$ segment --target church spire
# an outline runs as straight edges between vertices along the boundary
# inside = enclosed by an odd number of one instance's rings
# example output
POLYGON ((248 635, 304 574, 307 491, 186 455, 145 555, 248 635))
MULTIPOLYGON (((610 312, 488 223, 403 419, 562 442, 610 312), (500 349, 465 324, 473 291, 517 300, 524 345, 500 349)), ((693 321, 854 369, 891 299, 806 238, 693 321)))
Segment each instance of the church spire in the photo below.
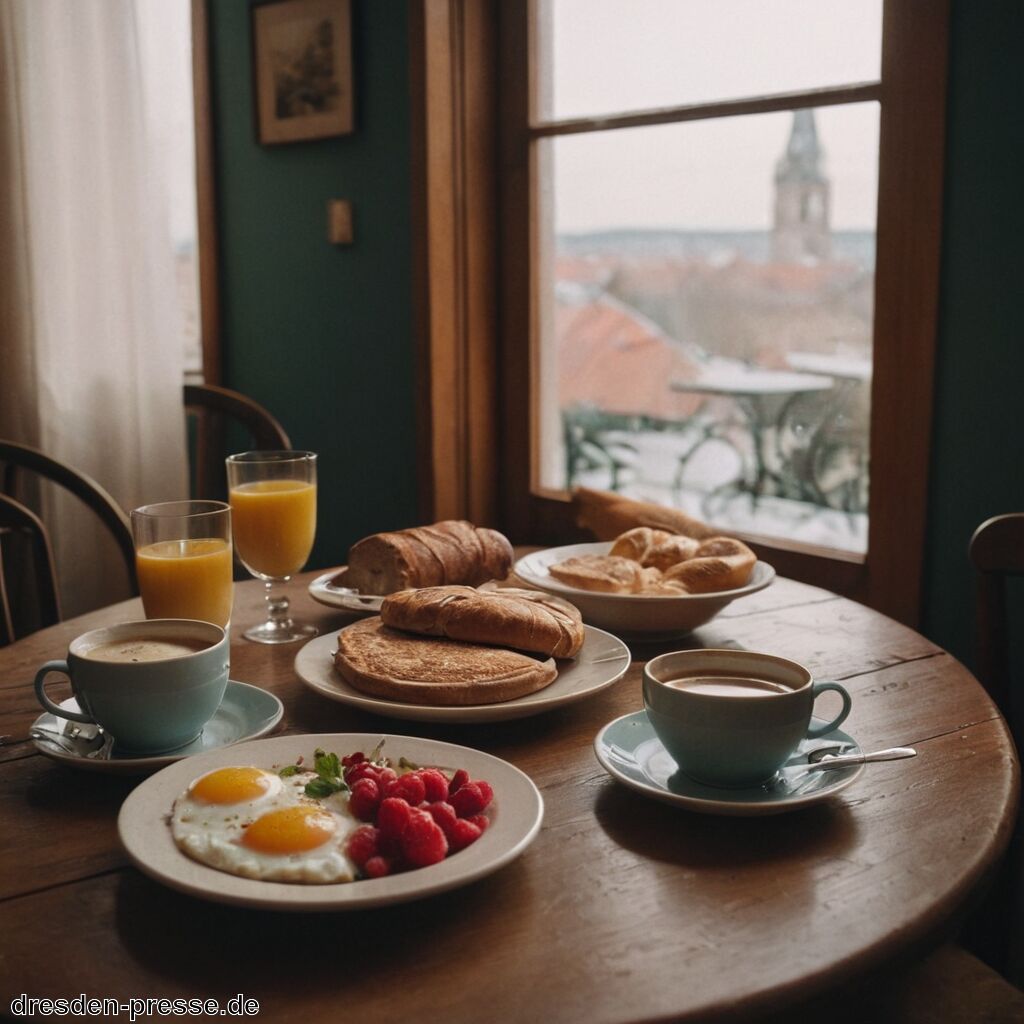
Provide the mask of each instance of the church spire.
POLYGON ((791 131, 785 152, 776 164, 773 239, 774 260, 781 262, 817 262, 828 258, 830 250, 829 208, 830 186, 823 169, 824 152, 819 142, 812 108, 794 111, 791 131))

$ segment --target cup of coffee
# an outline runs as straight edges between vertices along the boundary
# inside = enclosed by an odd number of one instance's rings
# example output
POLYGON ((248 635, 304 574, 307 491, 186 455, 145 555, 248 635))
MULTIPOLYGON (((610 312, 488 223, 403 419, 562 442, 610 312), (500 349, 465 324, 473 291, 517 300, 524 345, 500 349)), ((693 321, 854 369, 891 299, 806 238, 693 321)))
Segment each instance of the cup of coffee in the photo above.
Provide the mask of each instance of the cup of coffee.
POLYGON ((194 741, 221 704, 228 680, 230 639, 224 629, 212 623, 190 620, 164 619, 131 622, 89 631, 71 642, 66 660, 49 661, 40 668, 35 679, 35 692, 44 709, 58 717, 101 726, 114 740, 116 751, 137 754, 157 754, 174 750, 194 741), (48 698, 44 688, 47 676, 54 671, 68 675, 81 713, 61 707, 48 698))
POLYGON ((737 650, 691 650, 660 655, 647 663, 643 671, 643 694, 647 716, 663 746, 684 774, 698 782, 717 787, 742 788, 765 783, 784 764, 804 738, 825 735, 846 720, 851 708, 850 694, 836 682, 816 682, 804 666, 773 655, 737 650), (812 710, 819 693, 835 690, 843 700, 840 712, 828 722, 811 725, 812 710))

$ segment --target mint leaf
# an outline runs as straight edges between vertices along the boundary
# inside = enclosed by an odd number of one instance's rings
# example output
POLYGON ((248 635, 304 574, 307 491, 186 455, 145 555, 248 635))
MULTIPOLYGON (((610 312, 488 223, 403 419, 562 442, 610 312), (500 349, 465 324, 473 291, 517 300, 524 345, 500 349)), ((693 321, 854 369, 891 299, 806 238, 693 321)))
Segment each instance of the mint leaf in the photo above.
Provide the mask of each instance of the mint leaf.
POLYGON ((278 772, 279 776, 283 778, 291 776, 298 773, 301 769, 298 765, 294 764, 292 765, 288 765, 282 768, 278 772))
POLYGON ((304 791, 306 795, 318 799, 327 797, 341 790, 342 784, 335 783, 323 778, 317 778, 306 784, 304 791))

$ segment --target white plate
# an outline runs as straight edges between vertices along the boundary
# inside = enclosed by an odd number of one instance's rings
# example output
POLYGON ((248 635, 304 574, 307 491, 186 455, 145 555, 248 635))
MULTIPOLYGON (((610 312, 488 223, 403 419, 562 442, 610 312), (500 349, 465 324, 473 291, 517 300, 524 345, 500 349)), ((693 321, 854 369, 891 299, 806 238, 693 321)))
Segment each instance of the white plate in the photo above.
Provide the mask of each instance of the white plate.
POLYGON ((523 718, 584 699, 612 685, 623 676, 631 661, 629 650, 616 636, 586 625, 584 644, 575 659, 557 660, 558 677, 550 685, 534 693, 500 703, 460 706, 429 706, 386 700, 362 693, 349 685, 334 669, 334 655, 337 645, 337 634, 333 633, 312 640, 300 650, 295 659, 295 672, 307 686, 330 699, 374 713, 414 721, 482 723, 523 718))
MULTIPOLYGON (((602 766, 616 779, 631 788, 653 798, 698 812, 729 816, 765 816, 796 810, 829 798, 844 789, 859 777, 865 765, 803 774, 794 772, 770 785, 733 790, 703 785, 681 773, 658 739, 644 710, 611 721, 595 738, 595 753, 602 766)), ((807 765, 807 755, 816 748, 841 745, 843 753, 858 754, 861 748, 847 733, 837 729, 823 736, 803 740, 787 762, 786 769, 807 765)))
POLYGON ((308 591, 311 597, 320 603, 328 606, 366 614, 375 614, 379 611, 384 598, 378 595, 361 595, 358 590, 336 585, 332 581, 347 567, 341 566, 319 576, 308 584, 308 591))
POLYGON ((216 902, 259 908, 296 911, 334 911, 376 907, 424 897, 459 887, 498 870, 523 852, 539 831, 543 816, 543 798, 529 777, 507 762, 478 750, 434 740, 376 733, 292 735, 246 743, 172 765, 143 782, 125 800, 118 818, 119 837, 129 857, 142 872, 171 888, 216 902), (343 756, 357 750, 370 751, 383 738, 385 754, 396 760, 402 755, 418 764, 467 769, 471 777, 487 780, 494 788, 494 800, 487 813, 492 823, 474 844, 434 865, 378 879, 322 885, 259 881, 224 873, 190 859, 175 846, 166 820, 174 801, 198 775, 217 768, 238 764, 269 768, 295 762, 299 754, 310 760, 316 746, 343 756))
MULTIPOLYGON (((41 731, 32 740, 39 753, 77 769, 109 774, 129 775, 150 772, 193 755, 219 749, 244 740, 250 740, 266 735, 281 721, 284 707, 275 695, 256 686, 229 680, 221 705, 195 741, 177 750, 153 756, 119 755, 115 746, 108 744, 103 733, 90 726, 74 728, 78 725, 45 712, 33 724, 32 729, 41 731)), ((74 711, 80 710, 77 700, 70 698, 60 703, 61 707, 74 711)))
POLYGON ((765 562, 757 561, 747 584, 741 588, 705 594, 683 594, 678 596, 613 594, 589 591, 569 586, 553 578, 548 571, 550 564, 585 555, 608 555, 613 542, 599 542, 564 546, 531 553, 518 560, 513 568, 513 574, 527 585, 565 598, 578 607, 586 622, 626 637, 650 640, 666 640, 683 636, 707 622, 732 601, 765 588, 775 579, 775 570, 765 562))

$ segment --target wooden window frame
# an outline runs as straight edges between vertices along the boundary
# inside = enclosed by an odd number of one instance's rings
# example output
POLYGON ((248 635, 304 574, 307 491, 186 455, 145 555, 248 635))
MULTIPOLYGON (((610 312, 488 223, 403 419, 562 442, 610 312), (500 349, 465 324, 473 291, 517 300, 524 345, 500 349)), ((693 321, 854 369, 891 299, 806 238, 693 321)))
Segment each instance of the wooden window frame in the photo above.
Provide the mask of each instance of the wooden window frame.
MULTIPOLYGON (((500 524, 515 541, 558 544, 578 536, 569 501, 532 494, 532 454, 538 329, 538 217, 536 199, 540 179, 534 139, 555 130, 531 127, 531 0, 416 0, 411 21, 414 152, 414 221, 421 246, 415 255, 419 327, 421 512, 426 516, 463 515, 500 524), (486 331, 473 330, 467 310, 487 307, 486 331)), ((881 100, 868 547, 865 557, 773 540, 753 545, 781 573, 857 599, 912 626, 920 619, 938 300, 949 0, 885 0, 881 82, 788 95, 558 122, 557 132, 609 129, 708 117, 875 99, 881 100)))
POLYGON ((200 335, 203 383, 217 385, 222 384, 222 357, 220 340, 221 320, 218 283, 219 277, 218 240, 216 216, 216 190, 210 56, 209 0, 191 0, 193 107, 195 146, 195 166, 200 335))

